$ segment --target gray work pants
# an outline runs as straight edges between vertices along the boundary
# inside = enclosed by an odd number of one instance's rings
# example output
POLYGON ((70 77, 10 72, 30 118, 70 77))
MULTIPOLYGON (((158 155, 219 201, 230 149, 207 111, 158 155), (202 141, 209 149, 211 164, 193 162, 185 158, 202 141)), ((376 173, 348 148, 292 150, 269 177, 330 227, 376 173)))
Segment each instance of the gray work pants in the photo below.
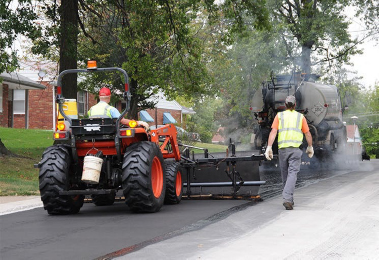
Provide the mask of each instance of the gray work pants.
POLYGON ((280 166, 283 185, 283 192, 282 194, 283 198, 283 202, 289 202, 293 203, 293 194, 295 189, 295 185, 297 180, 297 175, 300 170, 302 151, 298 148, 294 148, 291 147, 279 149, 279 164, 280 166))

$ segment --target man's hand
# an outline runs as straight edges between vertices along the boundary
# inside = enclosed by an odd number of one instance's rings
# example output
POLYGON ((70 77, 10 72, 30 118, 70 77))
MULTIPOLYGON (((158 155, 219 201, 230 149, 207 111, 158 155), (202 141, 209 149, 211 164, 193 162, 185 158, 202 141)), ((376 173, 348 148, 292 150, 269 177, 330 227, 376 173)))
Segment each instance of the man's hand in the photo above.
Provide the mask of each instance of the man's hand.
POLYGON ((266 154, 264 154, 267 160, 271 160, 273 159, 273 155, 272 146, 267 146, 265 153, 266 154))
POLYGON ((308 146, 306 150, 307 155, 308 153, 309 158, 312 158, 314 154, 314 150, 312 146, 308 146))
POLYGON ((148 123, 147 123, 143 121, 137 121, 138 126, 141 126, 145 128, 147 132, 149 130, 149 126, 148 123))

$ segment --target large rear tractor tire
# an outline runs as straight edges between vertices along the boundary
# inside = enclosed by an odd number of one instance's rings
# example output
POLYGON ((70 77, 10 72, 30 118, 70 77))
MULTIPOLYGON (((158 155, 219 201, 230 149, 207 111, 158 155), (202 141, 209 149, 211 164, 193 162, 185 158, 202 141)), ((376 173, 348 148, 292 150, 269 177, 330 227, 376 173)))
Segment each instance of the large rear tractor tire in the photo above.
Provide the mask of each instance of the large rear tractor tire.
POLYGON ((164 202, 166 186, 165 167, 162 154, 159 148, 155 143, 144 141, 130 145, 126 150, 123 161, 122 170, 122 185, 125 202, 133 212, 156 212, 160 210, 164 202))
POLYGON ((44 209, 48 211, 48 214, 54 215, 73 214, 78 213, 83 205, 84 200, 84 196, 82 195, 73 196, 59 195, 59 191, 68 191, 70 187, 68 176, 71 164, 71 156, 69 152, 69 147, 66 145, 54 145, 46 149, 42 156, 42 159, 40 163, 39 182, 39 187, 42 201, 44 205, 44 209))
POLYGON ((176 162, 166 162, 165 165, 166 165, 166 169, 165 173, 166 177, 166 190, 165 201, 164 199, 165 204, 179 204, 182 198, 183 190, 182 174, 181 170, 180 163, 176 162))
POLYGON ((96 206, 109 206, 114 204, 115 200, 115 193, 111 193, 111 194, 91 195, 92 201, 96 206))

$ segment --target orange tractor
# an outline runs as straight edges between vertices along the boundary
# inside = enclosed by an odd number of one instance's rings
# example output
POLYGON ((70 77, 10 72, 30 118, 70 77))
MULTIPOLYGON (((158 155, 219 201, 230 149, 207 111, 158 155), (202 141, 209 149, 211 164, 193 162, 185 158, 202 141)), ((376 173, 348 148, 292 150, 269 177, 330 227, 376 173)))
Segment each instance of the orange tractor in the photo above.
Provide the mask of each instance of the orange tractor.
MULTIPOLYGON (((50 214, 69 214, 78 213, 83 205, 85 197, 90 195, 94 204, 98 206, 110 205, 114 203, 117 191, 122 191, 126 203, 131 210, 137 212, 156 212, 160 210, 163 204, 176 204, 181 201, 183 194, 183 181, 187 182, 187 196, 191 195, 191 186, 200 187, 193 181, 194 171, 200 166, 212 164, 218 168, 219 162, 226 162, 232 166, 237 158, 217 158, 190 159, 189 149, 183 157, 179 151, 176 128, 172 123, 147 132, 144 128, 139 128, 133 119, 127 127, 119 123, 129 110, 131 97, 128 84, 129 80, 126 71, 120 68, 97 68, 94 63, 86 69, 75 69, 62 71, 58 77, 58 83, 56 100, 62 120, 57 119, 57 128, 54 134, 55 143, 44 151, 41 161, 35 166, 39 168, 39 189, 45 210, 50 214), (117 71, 123 75, 125 86, 123 97, 126 103, 125 109, 118 118, 93 118, 75 119, 67 115, 63 108, 65 100, 61 93, 61 84, 63 76, 69 73, 81 73, 108 72, 117 71), (182 170, 186 170, 186 176, 182 175, 182 170)), ((228 173, 233 181, 224 185, 234 186, 234 191, 238 191, 243 182, 235 167, 231 167, 228 173)), ((261 160, 262 156, 249 156, 250 160, 256 161, 261 160)), ((250 185, 258 186, 263 183, 258 181, 250 185)), ((216 186, 208 182, 203 185, 216 186)))

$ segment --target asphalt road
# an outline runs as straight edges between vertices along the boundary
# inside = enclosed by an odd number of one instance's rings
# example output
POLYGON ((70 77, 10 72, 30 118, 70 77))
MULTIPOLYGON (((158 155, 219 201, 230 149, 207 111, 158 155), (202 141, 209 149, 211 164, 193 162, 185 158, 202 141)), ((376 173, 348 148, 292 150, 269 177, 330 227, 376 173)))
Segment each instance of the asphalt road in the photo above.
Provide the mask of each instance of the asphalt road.
MULTIPOLYGON (((36 259, 40 260, 47 259, 51 260, 68 259, 106 259, 124 255, 171 238, 194 231, 200 230, 209 225, 220 221, 237 212, 255 205, 258 203, 242 200, 184 200, 178 205, 164 205, 159 213, 149 214, 140 214, 132 213, 122 201, 116 202, 113 206, 98 207, 91 203, 85 203, 79 214, 66 216, 51 216, 41 208, 0 216, 0 258, 9 260, 36 259)), ((257 204, 264 204, 266 199, 277 196, 281 191, 281 182, 278 168, 271 168, 263 165, 261 171, 261 178, 267 182, 260 190, 264 201, 257 204)), ((317 170, 318 171, 303 169, 299 175, 297 187, 306 186, 321 179, 325 179, 345 173, 346 170, 329 169, 317 170)))
MULTIPOLYGON (((379 165, 379 159, 351 165, 350 170, 342 171, 325 171, 323 179, 315 180, 308 179, 308 183, 294 191, 295 205, 294 210, 284 210, 281 196, 276 196, 266 199, 262 202, 235 213, 224 219, 193 232, 188 232, 170 239, 147 246, 135 252, 116 258, 121 260, 154 260, 158 259, 173 260, 179 259, 194 260, 243 260, 247 259, 262 260, 276 260, 280 259, 293 260, 303 259, 307 260, 322 259, 377 260, 379 255, 379 165)), ((300 175, 304 177, 309 173, 304 171, 300 175)))
POLYGON ((19 260, 28 259, 48 260, 87 259, 95 259, 119 250, 130 251, 136 250, 147 245, 158 242, 176 235, 201 228, 209 224, 224 218, 236 211, 253 204, 251 202, 240 200, 183 200, 179 205, 164 205, 159 213, 149 214, 141 214, 131 213, 123 201, 117 202, 113 206, 98 207, 91 203, 85 203, 79 214, 64 216, 51 216, 42 208, 37 208, 32 210, 5 215, 0 217, 0 259, 9 260, 15 259, 19 260))

